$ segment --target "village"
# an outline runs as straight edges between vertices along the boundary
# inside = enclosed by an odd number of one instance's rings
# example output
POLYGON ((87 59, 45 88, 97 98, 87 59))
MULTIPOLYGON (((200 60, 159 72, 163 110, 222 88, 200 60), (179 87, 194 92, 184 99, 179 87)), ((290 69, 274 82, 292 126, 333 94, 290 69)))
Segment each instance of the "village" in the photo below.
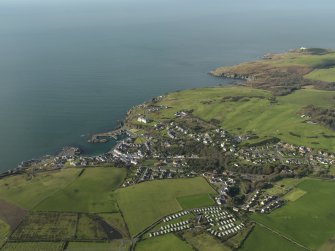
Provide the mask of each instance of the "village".
MULTIPOLYGON (((143 115, 139 115, 136 120, 137 127, 143 125, 147 129, 137 133, 130 129, 128 123, 128 129, 117 129, 123 131, 124 135, 109 152, 95 156, 86 156, 76 147, 65 147, 56 156, 48 155, 40 159, 22 162, 17 169, 9 171, 5 175, 9 175, 28 170, 32 173, 53 169, 59 169, 69 167, 91 167, 109 165, 127 167, 130 171, 121 187, 125 187, 152 180, 184 178, 202 176, 213 186, 218 193, 214 200, 217 205, 230 208, 235 211, 268 213, 283 205, 285 201, 278 197, 267 195, 262 189, 262 184, 266 184, 273 180, 288 177, 303 176, 316 170, 324 170, 335 164, 335 154, 302 146, 296 146, 282 142, 272 141, 257 145, 249 145, 243 143, 255 135, 242 135, 234 136, 227 131, 199 120, 187 111, 180 111, 175 113, 175 121, 162 121, 158 123, 152 124, 152 120, 143 115), (221 167, 210 168, 203 166, 201 161, 210 158, 214 159, 218 156, 226 160, 221 167), (248 182, 249 189, 242 189, 242 184, 248 182), (197 127, 190 125, 189 120, 198 123, 197 127), (204 149, 214 154, 211 158, 204 149)), ((146 109, 150 112, 155 112, 161 109, 168 109, 168 107, 158 106, 147 106, 141 105, 141 109, 146 109)), ((210 230, 223 236, 225 232, 220 232, 215 228, 210 230)), ((189 223, 176 227, 183 228, 190 227, 189 223)))

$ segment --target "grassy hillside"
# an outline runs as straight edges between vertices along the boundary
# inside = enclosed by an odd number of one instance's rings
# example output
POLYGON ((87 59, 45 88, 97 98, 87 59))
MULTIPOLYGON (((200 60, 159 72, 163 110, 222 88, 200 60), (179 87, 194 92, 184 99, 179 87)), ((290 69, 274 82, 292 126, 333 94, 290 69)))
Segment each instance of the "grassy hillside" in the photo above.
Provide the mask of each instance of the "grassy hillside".
MULTIPOLYGON (((177 92, 169 94, 156 104, 171 107, 156 113, 146 115, 154 121, 146 126, 153 126, 156 122, 175 118, 174 113, 181 110, 193 110, 193 115, 209 122, 214 119, 220 121, 222 127, 232 133, 238 135, 245 134, 249 132, 256 133, 259 137, 259 141, 271 137, 277 137, 286 142, 298 145, 303 145, 319 149, 326 149, 329 151, 335 151, 335 132, 325 126, 318 124, 307 123, 306 119, 301 117, 300 111, 304 107, 311 104, 321 107, 335 107, 335 91, 326 91, 311 89, 303 89, 286 96, 277 97, 275 102, 270 102, 271 93, 263 90, 244 87, 229 86, 231 87, 220 87, 195 89, 177 92), (237 99, 231 98, 232 97, 237 97, 237 99)), ((146 113, 138 108, 133 111, 133 114, 146 113)), ((134 116, 133 123, 136 123, 136 116, 134 116)))
POLYGON ((126 170, 121 168, 112 168, 99 167, 95 168, 87 168, 83 174, 72 183, 63 189, 59 190, 58 192, 44 200, 33 209, 40 211, 62 211, 99 213, 100 212, 111 212, 118 211, 114 194, 114 190, 118 188, 122 183, 126 175, 126 170))
POLYGON ((80 171, 80 169, 69 168, 71 169, 64 169, 57 171, 53 171, 41 173, 36 174, 34 177, 29 177, 25 175, 21 175, 11 176, 6 178, 0 179, 0 198, 8 201, 18 205, 24 208, 32 208, 42 200, 46 198, 56 192, 56 191, 65 187, 70 183, 75 180, 80 171))
POLYGON ((335 68, 331 68, 327 69, 318 69, 314 70, 305 76, 305 78, 316 80, 318 80, 328 82, 335 82, 335 68))
POLYGON ((335 201, 333 198, 335 187, 335 183, 331 181, 313 180, 306 180, 296 185, 300 194, 303 190, 305 193, 292 201, 288 202, 284 207, 276 210, 272 213, 267 215, 260 215, 256 214, 252 216, 253 219, 269 227, 278 231, 304 245, 312 249, 316 249, 329 239, 335 236, 335 213, 334 215, 335 201))
MULTIPOLYGON (((215 192, 211 186, 202 178, 198 177, 199 178, 186 179, 164 180, 160 180, 142 183, 125 188, 119 189, 117 192, 117 198, 119 205, 131 234, 134 235, 138 233, 157 220, 166 215, 182 210, 182 209, 177 200, 178 197, 193 195, 210 194, 214 194, 215 192)), ((191 206, 203 206, 203 200, 200 205, 195 203, 191 206)), ((212 205, 211 201, 208 202, 212 205)))

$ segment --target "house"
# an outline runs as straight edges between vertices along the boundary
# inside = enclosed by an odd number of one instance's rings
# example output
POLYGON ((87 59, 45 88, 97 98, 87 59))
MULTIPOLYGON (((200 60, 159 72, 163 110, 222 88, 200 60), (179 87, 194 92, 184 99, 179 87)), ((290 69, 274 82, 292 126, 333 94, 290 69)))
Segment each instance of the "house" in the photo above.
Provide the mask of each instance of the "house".
POLYGON ((137 120, 139 122, 146 124, 150 122, 151 121, 147 118, 143 116, 139 116, 137 120))

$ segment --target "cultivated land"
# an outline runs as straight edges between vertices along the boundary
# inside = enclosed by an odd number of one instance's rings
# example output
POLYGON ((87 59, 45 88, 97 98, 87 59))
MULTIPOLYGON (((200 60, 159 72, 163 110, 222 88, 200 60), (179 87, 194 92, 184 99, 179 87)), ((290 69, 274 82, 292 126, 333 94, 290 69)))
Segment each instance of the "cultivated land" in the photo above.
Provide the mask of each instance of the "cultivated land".
POLYGON ((7 243, 1 250, 6 251, 53 251, 62 251, 64 246, 64 243, 60 242, 11 242, 7 243))
POLYGON ((282 250, 289 251, 303 251, 304 249, 275 234, 265 228, 258 226, 257 225, 239 250, 244 251, 255 251, 253 250, 262 251, 284 251, 282 250))
MULTIPOLYGON (((198 177, 199 178, 164 180, 154 181, 139 184, 122 189, 117 190, 117 198, 121 211, 122 211, 130 232, 133 235, 137 234, 148 226, 164 216, 180 211, 182 209, 177 200, 178 197, 194 195, 201 195, 216 194, 215 190, 209 185, 205 179, 198 177)), ((194 203, 195 207, 200 206, 204 206, 200 204, 194 203)), ((213 203, 209 201, 211 205, 213 203)))
POLYGON ((44 200, 34 208, 34 210, 43 211, 58 211, 81 212, 99 213, 102 212, 117 212, 118 210, 115 197, 114 190, 120 186, 126 176, 126 170, 121 168, 103 167, 98 167, 94 168, 88 168, 70 184, 44 200))
POLYGON ((190 245, 183 241, 173 234, 169 234, 167 235, 161 236, 149 239, 139 242, 136 246, 136 251, 158 251, 156 250, 165 251, 173 251, 178 250, 187 251, 191 251, 194 249, 190 245))
POLYGON ((256 214, 251 217, 257 222, 260 222, 268 227, 277 231, 305 246, 311 249, 315 250, 328 240, 335 236, 335 216, 334 212, 335 204, 333 197, 335 189, 335 182, 331 181, 313 180, 306 180, 297 185, 297 188, 306 192, 304 195, 291 202, 279 209, 268 215, 260 215, 256 214))
POLYGON ((11 240, 16 241, 61 241, 66 240, 73 239, 76 233, 77 215, 72 213, 30 213, 23 221, 10 237, 11 240))

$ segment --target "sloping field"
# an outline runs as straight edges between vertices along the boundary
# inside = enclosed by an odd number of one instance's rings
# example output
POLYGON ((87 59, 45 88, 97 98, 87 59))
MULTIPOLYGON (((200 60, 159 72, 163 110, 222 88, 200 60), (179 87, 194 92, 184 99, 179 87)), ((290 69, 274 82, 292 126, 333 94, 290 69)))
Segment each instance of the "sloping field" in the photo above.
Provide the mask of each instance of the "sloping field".
POLYGON ((253 219, 275 230, 309 248, 315 250, 328 240, 335 236, 335 215, 334 211, 335 205, 334 195, 335 187, 335 182, 331 181, 313 180, 306 180, 297 185, 297 188, 306 192, 303 196, 294 201, 288 203, 284 206, 267 215, 260 215, 256 214, 252 216, 253 219))
POLYGON ((27 211, 11 203, 5 202, 7 201, 0 200, 0 219, 1 219, 7 223, 13 230, 18 225, 27 213, 27 211))
POLYGON ((181 210, 182 209, 177 200, 178 197, 204 194, 206 195, 215 193, 212 187, 201 176, 196 178, 165 180, 160 180, 142 183, 125 188, 119 189, 117 192, 117 199, 121 210, 123 214, 131 235, 135 235, 162 217, 181 210))
POLYGON ((13 203, 20 206, 20 207, 29 209, 33 207, 42 200, 54 193, 58 190, 66 186, 75 179, 80 171, 80 169, 68 168, 70 169, 65 169, 40 173, 37 174, 32 178, 25 175, 19 175, 7 177, 0 180, 0 198, 13 203))
POLYGON ((255 227, 244 243, 242 247, 238 250, 241 251, 256 251, 254 250, 261 251, 284 251, 282 250, 289 251, 301 251, 305 250, 283 238, 271 232, 265 228, 259 226, 255 226, 255 227))
POLYGON ((306 75, 305 74, 305 78, 311 79, 314 80, 318 80, 328 82, 335 82, 335 68, 330 68, 328 69, 318 69, 314 70, 310 73, 306 75))
POLYGON ((126 175, 126 170, 121 168, 106 167, 99 167, 95 168, 87 168, 84 173, 68 186, 61 190, 60 190, 55 194, 42 201, 35 209, 39 211, 57 211, 80 212, 100 213, 101 212, 113 212, 118 211, 114 194, 114 190, 118 188, 122 183, 126 175))

